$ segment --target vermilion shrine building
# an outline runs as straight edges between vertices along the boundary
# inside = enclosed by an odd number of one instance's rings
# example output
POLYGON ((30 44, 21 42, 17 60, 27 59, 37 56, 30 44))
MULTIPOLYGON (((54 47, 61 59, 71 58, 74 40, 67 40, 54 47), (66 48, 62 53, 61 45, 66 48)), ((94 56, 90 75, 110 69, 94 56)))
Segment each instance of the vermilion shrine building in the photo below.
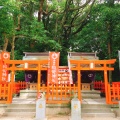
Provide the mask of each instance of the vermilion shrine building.
MULTIPOLYGON (((61 66, 57 65, 59 66, 58 73, 58 84, 77 84, 77 71, 71 71, 70 69, 70 65, 69 60, 98 60, 98 56, 97 58, 96 53, 86 53, 72 52, 68 52, 68 66, 61 66), (71 73, 71 77, 70 75, 71 73)), ((82 85, 82 89, 90 90, 90 84, 95 78, 95 71, 82 71, 81 81, 82 85)), ((24 55, 23 60, 45 60, 49 59, 49 52, 37 53, 24 52, 25 56, 24 55)), ((25 74, 25 80, 26 82, 30 82, 30 86, 31 86, 33 86, 31 87, 29 88, 33 89, 31 88, 33 87, 34 90, 37 82, 37 71, 33 71, 32 69, 32 71, 28 70, 28 72, 26 69, 25 74)), ((48 70, 45 70, 41 71, 41 83, 47 84, 48 76, 48 70)), ((34 67, 34 63, 32 66, 34 67)))

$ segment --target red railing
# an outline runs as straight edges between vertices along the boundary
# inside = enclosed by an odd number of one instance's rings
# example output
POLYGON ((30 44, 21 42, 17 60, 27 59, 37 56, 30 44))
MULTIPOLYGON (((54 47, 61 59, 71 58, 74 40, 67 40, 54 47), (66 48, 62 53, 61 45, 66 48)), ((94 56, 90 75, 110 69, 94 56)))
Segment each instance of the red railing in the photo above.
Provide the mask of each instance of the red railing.
POLYGON ((13 94, 17 94, 20 93, 20 84, 16 82, 13 84, 13 94))
MULTIPOLYGON (((47 85, 49 86, 43 84, 40 88, 40 92, 45 93, 46 101, 47 103, 54 104, 69 103, 72 97, 75 97, 73 96, 78 95, 78 91, 80 90, 77 85, 73 84, 74 85, 68 84, 70 85, 64 84, 55 84, 47 85)), ((39 97, 39 92, 37 96, 39 97)))
POLYGON ((116 86, 115 87, 119 86, 120 88, 120 82, 112 82, 112 85, 116 86))
POLYGON ((0 83, 0 103, 7 103, 5 104, 10 103, 12 102, 12 98, 11 87, 11 83, 3 82, 5 83, 0 83))
POLYGON ((94 81, 93 84, 93 88, 96 90, 101 90, 102 82, 103 81, 94 81))
POLYGON ((93 83, 93 87, 95 90, 99 90, 103 93, 105 93, 105 86, 104 82, 100 81, 94 81, 93 83))
POLYGON ((118 102, 120 99, 120 82, 112 82, 111 86, 109 83, 108 86, 109 100, 109 104, 118 104, 118 102))
POLYGON ((17 81, 19 82, 15 82, 13 86, 13 93, 16 94, 20 93, 20 90, 26 89, 27 87, 27 83, 23 81, 17 81))
POLYGON ((27 87, 27 83, 23 81, 18 81, 18 82, 20 86, 20 90, 28 88, 27 87))

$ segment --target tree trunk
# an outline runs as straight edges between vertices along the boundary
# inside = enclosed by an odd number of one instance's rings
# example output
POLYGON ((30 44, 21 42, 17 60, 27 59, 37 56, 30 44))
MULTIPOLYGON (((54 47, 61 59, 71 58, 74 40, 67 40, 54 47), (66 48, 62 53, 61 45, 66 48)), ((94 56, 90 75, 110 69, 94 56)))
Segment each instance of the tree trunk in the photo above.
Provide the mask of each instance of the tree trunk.
POLYGON ((21 26, 20 23, 20 15, 18 15, 18 27, 15 29, 19 31, 21 27, 19 26, 21 26))
MULTIPOLYGON (((113 26, 113 22, 111 21, 107 21, 110 23, 107 25, 108 37, 108 51, 109 59, 111 59, 112 49, 112 40, 113 26)), ((114 0, 108 0, 108 2, 107 2, 109 7, 113 7, 114 5, 114 0)), ((109 71, 109 83, 113 82, 112 81, 112 71, 109 71)), ((108 66, 111 67, 111 65, 108 66)))
POLYGON ((13 36, 11 46, 11 60, 14 60, 14 53, 15 41, 15 36, 13 36))
POLYGON ((44 0, 40 0, 40 5, 38 15, 38 21, 40 22, 42 18, 43 8, 43 6, 44 0))
POLYGON ((3 51, 6 51, 7 49, 8 43, 8 39, 6 33, 4 33, 4 40, 3 51))

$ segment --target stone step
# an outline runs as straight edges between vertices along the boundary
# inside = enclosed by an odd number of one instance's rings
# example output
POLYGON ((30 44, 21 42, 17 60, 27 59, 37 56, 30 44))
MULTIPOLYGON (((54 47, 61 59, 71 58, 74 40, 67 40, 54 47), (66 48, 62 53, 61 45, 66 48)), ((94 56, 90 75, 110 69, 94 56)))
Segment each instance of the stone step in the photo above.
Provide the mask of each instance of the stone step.
POLYGON ((16 108, 23 109, 21 108, 26 108, 31 109, 36 107, 36 104, 10 104, 12 105, 8 105, 6 109, 10 109, 14 108, 12 109, 16 108))
MULTIPOLYGON (((29 108, 31 109, 25 108, 20 109, 18 108, 14 108, 10 109, 6 109, 6 110, 5 114, 8 115, 6 114, 12 115, 18 114, 18 112, 20 116, 23 112, 23 114, 26 113, 26 115, 30 115, 28 114, 32 113, 30 114, 34 113, 35 115, 36 111, 36 108, 29 108), (16 114, 14 114, 14 113, 15 113, 16 114)), ((66 114, 70 114, 70 109, 68 108, 46 108, 46 115, 53 115, 64 114, 62 115, 66 114)))
POLYGON ((6 107, 7 109, 7 104, 0 104, 0 116, 5 113, 6 107))
POLYGON ((111 109, 109 108, 98 108, 100 109, 94 108, 82 108, 81 111, 83 113, 112 113, 111 109))
POLYGON ((0 108, 6 108, 7 106, 7 104, 0 104, 0 108))
POLYGON ((81 90, 81 94, 99 94, 102 93, 98 90, 81 90))
POLYGON ((97 98, 101 98, 100 93, 100 91, 94 90, 82 90, 81 93, 81 95, 83 99, 88 98, 94 99, 97 98))
POLYGON ((7 107, 6 112, 35 112, 36 109, 34 108, 8 108, 7 107))
MULTIPOLYGON (((36 113, 36 106, 35 102, 31 104, 30 102, 29 104, 30 99, 25 99, 27 100, 23 102, 20 100, 26 100, 24 99, 14 99, 12 104, 8 105, 6 109, 5 115, 14 116, 14 115, 21 116, 22 114, 27 117, 28 116, 31 114, 36 113)), ((54 104, 46 104, 46 114, 49 115, 65 114, 67 113, 68 115, 70 112, 70 107, 67 106, 69 105, 54 104)), ((31 100, 33 100, 32 98, 31 100)))
MULTIPOLYGON (((17 106, 11 105, 15 107, 10 107, 6 108, 5 114, 3 115, 8 116, 27 116, 25 117, 29 116, 34 117, 36 112, 36 108, 35 105, 31 105, 33 106, 31 108, 30 105, 27 105, 27 109, 24 105, 20 106, 20 104, 17 105, 16 103, 16 105, 17 106)), ((82 113, 81 112, 82 117, 115 117, 115 114, 109 109, 111 108, 102 108, 102 107, 98 109, 98 105, 96 108, 83 108, 81 109, 82 113)), ((71 110, 68 108, 50 107, 46 107, 46 115, 50 115, 65 114, 70 114, 71 110)))
MULTIPOLYGON (((97 99, 100 98, 100 93, 99 91, 95 91, 91 90, 93 91, 82 91, 82 96, 85 97, 82 102, 81 107, 81 111, 82 111, 81 115, 84 117, 115 117, 115 114, 111 111, 111 107, 110 105, 106 105, 105 100, 106 99, 99 99, 101 100, 97 99), (95 99, 90 99, 93 98, 95 99), (88 96, 88 100, 87 98, 88 96)), ((13 100, 12 104, 8 105, 7 106, 6 111, 4 115, 7 116, 30 116, 34 118, 36 113, 36 90, 22 90, 20 94, 20 97, 13 98, 13 100)), ((70 106, 66 105, 65 106, 56 104, 46 104, 46 115, 50 115, 65 114, 69 114, 71 113, 70 106)))
MULTIPOLYGON (((28 116, 36 113, 36 108, 28 108, 30 109, 26 108, 20 108, 22 109, 17 108, 13 108, 9 109, 10 108, 6 109, 5 115, 14 116, 15 115, 19 116, 18 115, 22 116, 20 115, 28 116)), ((70 114, 70 109, 68 108, 46 108, 46 115, 55 115, 64 114, 62 115, 66 114, 70 114)))
MULTIPOLYGON (((82 98, 101 98, 100 93, 100 91, 94 90, 82 90, 81 93, 82 98)), ((20 93, 20 98, 36 98, 37 96, 37 91, 35 90, 29 90, 25 89, 27 90, 21 90, 20 93)))
POLYGON ((37 90, 30 90, 26 89, 24 90, 20 90, 20 96, 18 97, 23 98, 36 98, 37 96, 37 90))
POLYGON ((97 109, 101 109, 104 108, 102 109, 109 108, 110 110, 111 106, 112 105, 102 104, 81 104, 81 108, 86 108, 90 109, 88 108, 92 109, 92 108, 97 109))
POLYGON ((87 94, 85 95, 81 95, 82 97, 82 99, 90 98, 93 99, 97 98, 97 99, 101 98, 100 95, 93 95, 95 94, 91 95, 87 94))
MULTIPOLYGON (((95 99, 101 98, 100 95, 100 91, 94 90, 82 90, 81 93, 82 98, 85 99, 89 98, 93 99, 97 98, 95 99)), ((36 98, 37 94, 37 91, 35 90, 29 90, 25 89, 27 90, 21 90, 20 93, 20 97, 18 97, 22 99, 23 98, 36 98)))
POLYGON ((111 105, 107 105, 107 104, 102 102, 100 105, 100 103, 95 100, 97 99, 94 100, 90 99, 86 99, 89 101, 89 105, 88 103, 86 104, 81 104, 81 107, 82 117, 115 117, 115 115, 113 111, 112 110, 111 105))
POLYGON ((103 104, 101 105, 105 104, 106 106, 106 98, 99 98, 101 99, 96 98, 92 99, 88 98, 84 98, 83 100, 82 98, 82 104, 93 104, 91 105, 98 104, 96 105, 103 104))
POLYGON ((81 116, 84 117, 97 117, 108 118, 112 118, 110 117, 115 118, 115 114, 113 113, 82 113, 81 116))
MULTIPOLYGON (((10 109, 11 108, 20 108, 18 109, 25 108, 35 108, 36 106, 36 104, 12 104, 10 105, 9 105, 6 107, 10 109)), ((70 108, 69 105, 65 104, 66 105, 56 104, 46 104, 46 108, 70 108)))
MULTIPOLYGON (((30 110, 26 109, 19 109, 21 110, 17 109, 19 110, 15 109, 13 111, 13 108, 11 112, 11 109, 9 112, 9 110, 5 112, 5 114, 3 115, 8 116, 33 116, 34 117, 36 113, 35 109, 30 110)), ((91 111, 92 112, 84 111, 83 113, 83 110, 81 114, 83 118, 84 117, 115 117, 115 114, 111 112, 100 112, 102 113, 95 111, 97 112, 93 111, 95 112, 91 111)), ((47 111, 46 109, 46 115, 55 115, 55 113, 54 114, 52 113, 56 110, 53 110, 49 111, 51 110, 47 111), (47 113, 50 112, 49 114, 47 113), (51 113, 53 114, 50 114, 51 113)), ((62 112, 57 113, 59 112, 56 113, 57 114, 61 113, 62 115, 62 112)))
POLYGON ((37 98, 24 98, 18 97, 14 97, 12 101, 12 103, 16 104, 14 103, 19 104, 25 103, 26 104, 30 104, 34 103, 35 105, 36 99, 37 98))
POLYGON ((28 117, 26 116, 31 117, 35 117, 35 112, 6 112, 5 111, 4 116, 21 116, 28 117))
POLYGON ((88 98, 91 99, 89 98, 94 99, 100 99, 101 98, 100 93, 100 91, 97 91, 94 90, 90 91, 82 91, 81 93, 82 99, 86 99, 88 98))
MULTIPOLYGON (((81 113, 81 115, 82 117, 101 117, 101 118, 111 118, 112 117, 112 118, 115 118, 115 114, 114 113, 81 113)), ((33 117, 34 118, 36 114, 36 112, 6 112, 4 113, 4 116, 24 116, 24 117, 27 117, 28 116, 28 117, 33 117)), ((53 115, 53 114, 49 114, 49 115, 53 115)), ((46 117, 48 114, 46 114, 46 117)), ((56 115, 54 114, 54 115, 56 115)), ((68 114, 67 114, 68 115, 68 114)), ((70 114, 69 115, 70 115, 70 114)))

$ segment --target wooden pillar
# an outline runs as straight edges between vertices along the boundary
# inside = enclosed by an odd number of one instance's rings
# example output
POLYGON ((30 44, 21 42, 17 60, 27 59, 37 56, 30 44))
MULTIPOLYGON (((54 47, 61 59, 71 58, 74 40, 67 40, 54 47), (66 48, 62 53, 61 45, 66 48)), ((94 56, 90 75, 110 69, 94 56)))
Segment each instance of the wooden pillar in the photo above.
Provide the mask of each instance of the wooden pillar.
POLYGON ((108 94, 108 80, 107 71, 106 64, 104 64, 104 77, 105 85, 105 89, 106 101, 107 105, 109 101, 108 94))
POLYGON ((38 72, 37 85, 37 92, 41 91, 40 90, 41 82, 41 72, 40 65, 40 61, 38 64, 38 72))
POLYGON ((8 99, 7 97, 7 103, 12 103, 12 94, 11 87, 11 83, 9 83, 8 86, 8 97, 7 95, 8 99))
POLYGON ((11 90, 10 101, 12 102, 13 91, 14 83, 15 70, 14 67, 15 69, 15 65, 13 63, 12 67, 11 74, 10 84, 11 82, 11 90))
POLYGON ((80 93, 81 89, 81 75, 80 64, 77 66, 79 66, 77 71, 78 75, 78 99, 81 100, 81 91, 80 93))

